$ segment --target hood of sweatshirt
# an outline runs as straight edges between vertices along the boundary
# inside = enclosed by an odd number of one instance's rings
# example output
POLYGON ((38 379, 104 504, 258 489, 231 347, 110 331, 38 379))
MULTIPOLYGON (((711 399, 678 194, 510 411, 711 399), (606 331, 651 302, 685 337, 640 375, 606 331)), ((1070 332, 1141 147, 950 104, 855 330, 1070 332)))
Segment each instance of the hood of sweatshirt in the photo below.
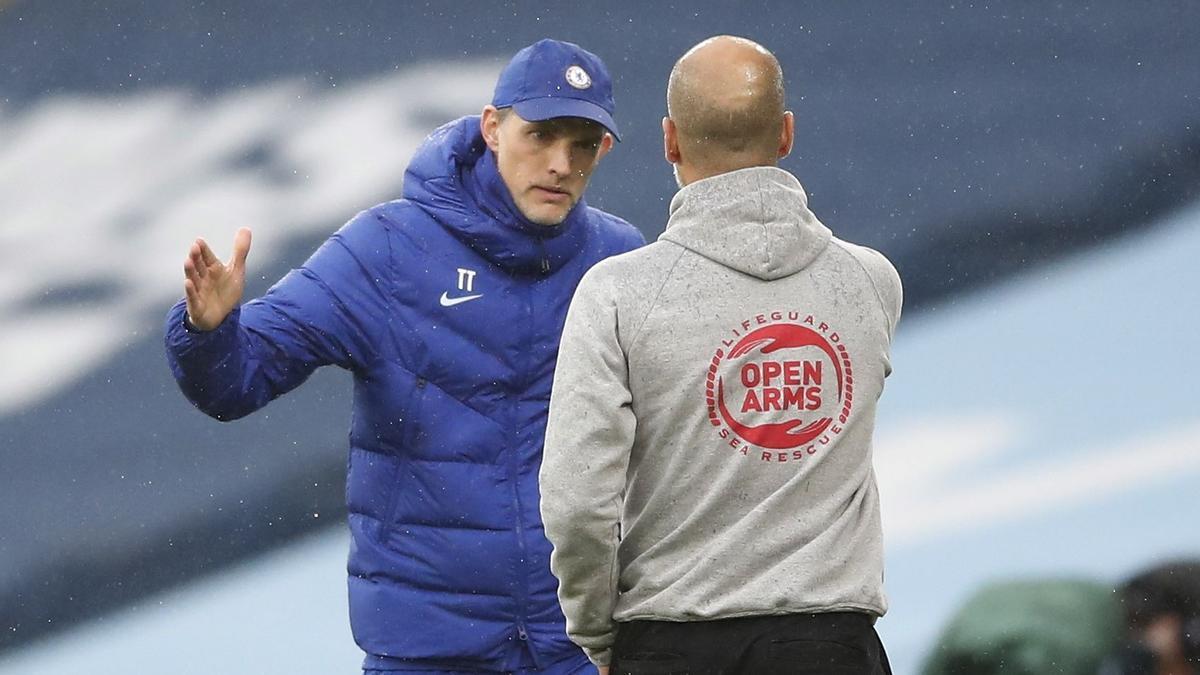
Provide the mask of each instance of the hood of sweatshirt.
POLYGON ((832 234, 807 207, 807 196, 798 180, 787 171, 774 167, 752 167, 722 174, 698 181, 681 189, 672 200, 667 228, 659 239, 675 243, 723 265, 764 280, 771 280, 789 276, 807 267, 830 243, 832 234))

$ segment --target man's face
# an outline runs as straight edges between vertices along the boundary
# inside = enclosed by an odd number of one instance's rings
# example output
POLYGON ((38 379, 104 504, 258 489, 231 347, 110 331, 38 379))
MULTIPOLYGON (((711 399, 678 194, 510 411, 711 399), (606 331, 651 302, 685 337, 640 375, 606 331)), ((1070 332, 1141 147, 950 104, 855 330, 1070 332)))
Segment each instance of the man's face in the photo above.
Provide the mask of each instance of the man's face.
POLYGON ((612 146, 613 139, 601 125, 586 119, 568 117, 536 122, 525 121, 511 109, 503 112, 489 106, 484 109, 481 125, 485 140, 496 156, 499 172, 521 213, 531 222, 548 226, 560 224, 583 195, 591 175, 600 160, 612 146))

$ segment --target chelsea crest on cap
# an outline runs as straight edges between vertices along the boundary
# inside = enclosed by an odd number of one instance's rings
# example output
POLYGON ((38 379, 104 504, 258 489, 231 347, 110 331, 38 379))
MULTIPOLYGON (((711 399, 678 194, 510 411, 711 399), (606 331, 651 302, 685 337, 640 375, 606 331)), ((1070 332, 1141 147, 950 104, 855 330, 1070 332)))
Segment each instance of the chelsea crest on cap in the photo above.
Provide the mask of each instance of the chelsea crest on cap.
POLYGON ((603 62, 595 55, 572 43, 548 39, 543 39, 519 51, 502 71, 497 82, 492 102, 497 108, 512 107, 521 118, 530 121, 540 121, 560 117, 576 117, 592 120, 602 125, 619 141, 619 132, 613 117, 615 108, 611 78, 603 62))

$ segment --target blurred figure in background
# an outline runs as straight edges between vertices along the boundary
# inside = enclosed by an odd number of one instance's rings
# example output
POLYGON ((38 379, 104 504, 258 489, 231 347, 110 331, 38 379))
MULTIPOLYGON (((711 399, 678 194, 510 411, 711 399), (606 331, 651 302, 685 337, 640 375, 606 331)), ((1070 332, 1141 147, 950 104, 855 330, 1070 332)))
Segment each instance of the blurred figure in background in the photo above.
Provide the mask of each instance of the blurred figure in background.
POLYGON ((921 671, 923 675, 1041 675, 1048 673, 1067 675, 1200 675, 1200 560, 1159 564, 1133 575, 1115 591, 1107 584, 1089 580, 1052 579, 999 582, 986 585, 970 597, 943 630, 921 671))
POLYGON ((1034 579, 990 583, 976 591, 953 616, 942 631, 921 670, 922 675, 1094 675, 1103 658, 1118 644, 1121 626, 1118 601, 1109 585, 1085 579, 1034 579))
POLYGON ((1125 617, 1126 641, 1120 650, 1107 659, 1100 671, 1101 675, 1200 675, 1200 559, 1161 564, 1136 574, 1120 587, 1119 594, 1125 617))
POLYGON ((585 205, 583 194, 591 174, 617 137, 610 75, 598 57, 570 43, 542 40, 518 52, 499 77, 492 100, 479 117, 466 117, 437 129, 417 152, 407 170, 402 199, 365 210, 334 234, 301 268, 290 273, 260 298, 241 305, 250 232, 239 230, 229 264, 222 263, 202 239, 193 244, 184 264, 186 298, 169 311, 165 341, 171 368, 184 394, 204 412, 222 421, 243 417, 301 384, 317 368, 331 363, 354 373, 355 388, 346 494, 352 543, 348 564, 350 615, 355 640, 366 653, 364 671, 589 673, 595 669, 566 635, 538 508, 537 476, 558 343, 569 300, 585 271, 602 259, 643 245, 643 237, 630 223, 585 205))
POLYGON ((678 61, 670 75, 663 143, 682 190, 673 197, 666 231, 655 244, 599 264, 582 281, 568 315, 555 384, 542 473, 542 508, 569 633, 598 665, 611 664, 614 673, 873 674, 891 672, 873 623, 886 611, 879 501, 871 459, 875 412, 890 365, 890 344, 901 310, 901 279, 880 253, 838 239, 811 213, 800 181, 777 165, 793 148, 794 120, 786 110, 782 71, 774 55, 750 40, 721 36, 697 44, 678 61))

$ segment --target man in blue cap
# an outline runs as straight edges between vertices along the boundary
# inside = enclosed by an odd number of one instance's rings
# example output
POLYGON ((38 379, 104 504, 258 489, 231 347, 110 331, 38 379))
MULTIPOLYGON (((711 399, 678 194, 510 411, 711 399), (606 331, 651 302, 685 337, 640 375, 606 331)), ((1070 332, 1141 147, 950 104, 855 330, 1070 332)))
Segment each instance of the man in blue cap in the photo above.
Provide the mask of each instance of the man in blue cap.
POLYGON ((356 641, 366 653, 363 671, 592 673, 596 670, 566 634, 539 511, 538 477, 548 405, 560 335, 569 301, 583 274, 596 262, 643 245, 643 236, 626 221, 587 206, 582 197, 593 170, 617 137, 610 75, 598 57, 570 43, 544 39, 520 51, 501 73, 491 104, 478 115, 455 120, 434 131, 409 163, 402 198, 363 211, 341 228, 300 268, 289 273, 262 297, 241 305, 250 230, 238 230, 230 262, 222 263, 202 239, 194 241, 184 262, 185 296, 166 317, 166 347, 170 366, 183 393, 204 412, 222 421, 240 418, 299 385, 319 366, 333 364, 352 372, 355 384, 346 493, 352 542, 348 563, 351 624, 356 641))

